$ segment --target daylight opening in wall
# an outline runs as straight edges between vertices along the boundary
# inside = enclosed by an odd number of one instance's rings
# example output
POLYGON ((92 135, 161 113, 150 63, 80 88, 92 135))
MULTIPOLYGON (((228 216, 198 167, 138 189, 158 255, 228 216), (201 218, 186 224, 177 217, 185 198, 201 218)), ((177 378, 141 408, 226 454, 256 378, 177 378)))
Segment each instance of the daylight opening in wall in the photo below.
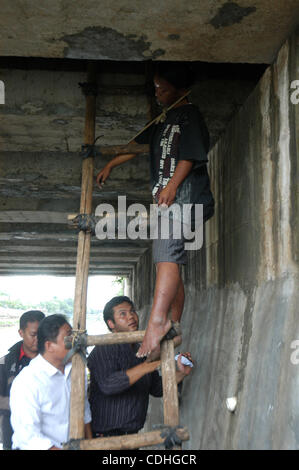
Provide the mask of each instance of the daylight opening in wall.
MULTIPOLYGON (((65 277, 40 275, 30 276, 0 276, 0 357, 7 353, 8 349, 20 339, 18 332, 19 326, 19 318, 25 311, 32 310, 40 310, 47 315, 58 313, 65 315, 72 326, 73 312, 73 306, 75 283, 75 277, 65 277)), ((92 332, 92 334, 103 334, 109 332, 103 320, 103 309, 106 302, 110 300, 113 296, 124 294, 124 278, 120 276, 90 276, 88 282, 87 308, 86 323, 87 332, 92 332)))

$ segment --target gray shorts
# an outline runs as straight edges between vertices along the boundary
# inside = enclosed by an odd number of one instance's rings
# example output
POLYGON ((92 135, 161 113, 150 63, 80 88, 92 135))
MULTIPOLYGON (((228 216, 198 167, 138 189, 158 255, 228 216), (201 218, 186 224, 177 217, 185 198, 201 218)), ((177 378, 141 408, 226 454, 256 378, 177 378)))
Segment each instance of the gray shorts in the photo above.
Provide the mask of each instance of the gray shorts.
POLYGON ((181 238, 174 238, 173 234, 173 230, 172 223, 170 223, 169 232, 169 238, 165 239, 161 239, 161 222, 159 217, 158 234, 158 239, 153 240, 153 263, 164 262, 172 262, 178 264, 187 264, 187 255, 185 249, 185 239, 183 235, 183 228, 181 231, 181 238))

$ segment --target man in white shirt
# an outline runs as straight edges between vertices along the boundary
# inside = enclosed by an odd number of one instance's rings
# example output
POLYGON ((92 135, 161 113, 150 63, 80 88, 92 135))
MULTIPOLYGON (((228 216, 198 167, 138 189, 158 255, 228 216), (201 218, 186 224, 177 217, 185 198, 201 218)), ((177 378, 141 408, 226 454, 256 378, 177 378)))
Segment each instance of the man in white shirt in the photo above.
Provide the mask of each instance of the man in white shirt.
MULTIPOLYGON (((38 349, 39 355, 30 362, 29 366, 23 369, 13 382, 10 394, 11 422, 14 432, 12 440, 14 449, 27 450, 57 450, 62 449, 64 443, 69 440, 69 423, 71 379, 71 363, 64 364, 64 359, 68 351, 65 347, 64 338, 72 333, 71 327, 63 315, 56 314, 46 317, 40 324, 38 331, 38 349)), ((92 438, 90 423, 92 419, 86 393, 85 396, 85 438, 92 438)))

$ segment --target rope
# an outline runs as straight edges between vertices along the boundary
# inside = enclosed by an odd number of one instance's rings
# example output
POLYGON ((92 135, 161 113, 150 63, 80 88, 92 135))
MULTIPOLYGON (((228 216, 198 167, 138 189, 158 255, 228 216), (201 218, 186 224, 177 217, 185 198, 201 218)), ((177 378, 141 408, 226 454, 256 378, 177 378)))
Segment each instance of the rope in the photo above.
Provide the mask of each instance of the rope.
POLYGON ((80 447, 80 443, 81 439, 70 439, 69 441, 64 444, 63 449, 66 450, 81 450, 80 447))
POLYGON ((82 231, 90 233, 95 236, 96 219, 94 215, 90 214, 78 214, 73 220, 72 218, 72 223, 76 225, 79 231, 83 230, 82 231))
POLYGON ((85 144, 81 146, 81 149, 80 156, 84 159, 97 156, 96 155, 96 149, 95 144, 98 139, 104 136, 103 135, 99 136, 95 139, 93 144, 85 144))
POLYGON ((85 144, 81 146, 81 150, 80 155, 83 159, 88 159, 86 158, 94 157, 96 153, 95 149, 94 144, 85 144))
POLYGON ((182 442, 182 441, 178 435, 176 434, 176 430, 180 428, 181 430, 182 426, 178 426, 174 428, 169 428, 161 433, 161 437, 165 437, 164 443, 165 447, 166 450, 170 450, 175 446, 181 446, 182 442))
POLYGON ((74 354, 79 353, 79 354, 86 366, 87 362, 86 358, 87 336, 87 331, 78 329, 79 330, 73 330, 72 335, 72 343, 70 351, 67 354, 64 359, 63 363, 65 364, 72 358, 74 354))
POLYGON ((163 339, 168 340, 170 340, 178 336, 182 335, 182 332, 180 323, 178 322, 171 321, 172 326, 165 336, 164 335, 163 339))

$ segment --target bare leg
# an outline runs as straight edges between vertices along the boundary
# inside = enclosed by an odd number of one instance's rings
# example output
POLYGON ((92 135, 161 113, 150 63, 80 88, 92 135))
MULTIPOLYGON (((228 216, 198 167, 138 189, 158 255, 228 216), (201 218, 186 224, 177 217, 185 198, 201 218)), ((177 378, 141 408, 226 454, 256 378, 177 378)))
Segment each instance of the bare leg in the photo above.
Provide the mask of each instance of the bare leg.
POLYGON ((183 312, 185 296, 184 289, 184 285, 182 280, 180 276, 180 281, 176 296, 175 296, 174 300, 171 305, 171 319, 175 322, 180 322, 181 317, 183 312))
MULTIPOLYGON (((146 331, 143 341, 137 353, 138 357, 148 356, 152 352, 158 353, 160 349, 160 341, 170 329, 171 323, 167 317, 168 313, 176 298, 178 291, 181 293, 181 280, 179 267, 176 263, 168 262, 157 263, 157 270, 156 283, 153 304, 148 325, 146 331)), ((179 313, 179 302, 175 302, 174 312, 177 317, 179 313)))

